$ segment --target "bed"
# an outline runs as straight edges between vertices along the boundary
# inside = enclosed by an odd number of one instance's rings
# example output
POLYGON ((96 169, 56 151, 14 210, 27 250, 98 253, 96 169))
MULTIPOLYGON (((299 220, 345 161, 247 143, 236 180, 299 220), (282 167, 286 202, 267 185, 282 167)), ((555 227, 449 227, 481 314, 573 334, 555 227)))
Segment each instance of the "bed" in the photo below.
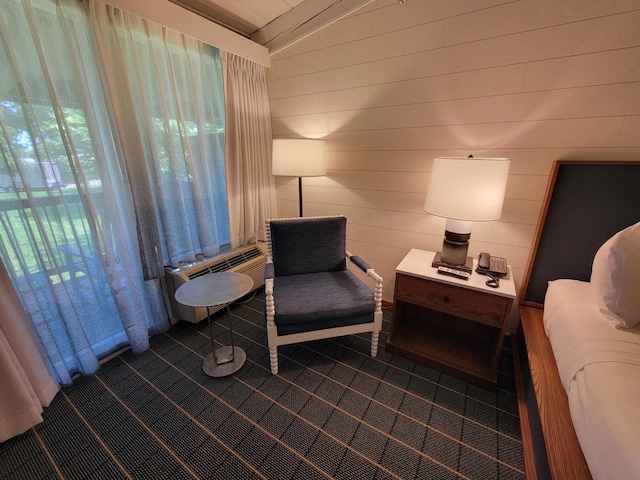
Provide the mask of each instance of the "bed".
MULTIPOLYGON (((640 324, 616 326, 604 300, 620 289, 611 282, 611 258, 611 244, 615 242, 616 256, 622 240, 609 240, 640 221, 640 162, 558 162, 554 164, 531 255, 520 292, 520 330, 513 340, 517 369, 523 373, 517 384, 527 479, 542 478, 565 479, 640 478, 640 456, 634 454, 640 444, 640 411, 636 406, 640 398, 640 324)), ((640 296, 627 293, 639 290, 640 281, 627 276, 622 284, 632 286, 625 295, 632 300, 632 312, 639 309, 640 296)), ((624 239, 624 248, 630 248, 640 259, 640 247, 624 239)), ((635 231, 624 233, 625 238, 640 239, 640 223, 635 231)), ((631 271, 640 276, 640 266, 631 271)))

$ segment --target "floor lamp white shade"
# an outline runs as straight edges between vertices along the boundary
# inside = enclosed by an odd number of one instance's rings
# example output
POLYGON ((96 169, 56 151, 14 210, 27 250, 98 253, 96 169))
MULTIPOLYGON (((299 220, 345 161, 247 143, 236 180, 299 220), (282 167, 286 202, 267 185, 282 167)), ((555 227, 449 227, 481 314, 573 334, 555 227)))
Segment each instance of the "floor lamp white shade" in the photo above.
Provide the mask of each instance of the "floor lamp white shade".
POLYGON ((325 150, 325 141, 316 139, 282 139, 273 139, 272 166, 272 174, 276 176, 283 176, 298 177, 299 195, 299 204, 300 216, 303 217, 302 204, 302 177, 322 176, 326 175, 325 150))
POLYGON ((467 261, 468 242, 473 221, 493 221, 501 217, 510 163, 509 158, 475 158, 471 156, 466 158, 462 157, 437 157, 434 161, 424 206, 425 211, 434 215, 447 218, 442 256, 443 263, 455 265, 464 265, 467 261))

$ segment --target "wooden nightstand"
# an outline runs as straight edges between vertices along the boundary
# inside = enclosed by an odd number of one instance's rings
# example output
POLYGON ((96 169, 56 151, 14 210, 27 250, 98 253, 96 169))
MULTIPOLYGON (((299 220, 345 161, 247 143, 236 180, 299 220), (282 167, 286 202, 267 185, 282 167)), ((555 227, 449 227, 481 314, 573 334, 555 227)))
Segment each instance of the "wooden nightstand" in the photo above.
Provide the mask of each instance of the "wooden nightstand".
POLYGON ((495 388, 497 381, 497 365, 507 327, 507 320, 516 295, 511 268, 509 266, 507 275, 500 279, 499 289, 488 287, 485 283, 488 277, 475 272, 475 260, 473 274, 466 280, 440 274, 431 265, 435 252, 412 249, 397 267, 392 321, 390 335, 386 345, 388 351, 428 365, 442 372, 485 388, 495 388))

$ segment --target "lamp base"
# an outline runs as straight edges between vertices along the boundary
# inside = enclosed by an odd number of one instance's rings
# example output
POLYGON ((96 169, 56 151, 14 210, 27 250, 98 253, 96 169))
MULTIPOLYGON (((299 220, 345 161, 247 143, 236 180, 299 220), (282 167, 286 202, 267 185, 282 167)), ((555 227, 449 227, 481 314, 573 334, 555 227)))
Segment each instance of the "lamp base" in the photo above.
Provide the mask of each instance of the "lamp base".
POLYGON ((437 251, 432 262, 432 267, 436 268, 440 266, 444 266, 455 269, 467 272, 472 274, 473 266, 473 257, 467 256, 464 264, 453 264, 442 261, 442 253, 437 251))

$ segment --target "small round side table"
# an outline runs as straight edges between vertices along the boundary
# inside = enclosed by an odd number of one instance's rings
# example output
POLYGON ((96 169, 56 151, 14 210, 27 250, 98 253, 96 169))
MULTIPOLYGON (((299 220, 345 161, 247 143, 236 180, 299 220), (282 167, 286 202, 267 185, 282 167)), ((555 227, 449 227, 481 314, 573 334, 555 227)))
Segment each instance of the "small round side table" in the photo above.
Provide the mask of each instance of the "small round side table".
POLYGON ((189 281, 178 288, 175 293, 175 300, 184 305, 194 307, 206 307, 210 333, 212 353, 208 355, 203 364, 203 372, 212 377, 223 377, 236 372, 243 366, 246 360, 246 354, 242 348, 235 346, 230 310, 230 303, 247 294, 253 287, 253 280, 245 274, 234 272, 220 272, 207 274, 189 281), (226 304, 227 314, 231 339, 231 345, 215 349, 209 309, 213 306, 226 304))

